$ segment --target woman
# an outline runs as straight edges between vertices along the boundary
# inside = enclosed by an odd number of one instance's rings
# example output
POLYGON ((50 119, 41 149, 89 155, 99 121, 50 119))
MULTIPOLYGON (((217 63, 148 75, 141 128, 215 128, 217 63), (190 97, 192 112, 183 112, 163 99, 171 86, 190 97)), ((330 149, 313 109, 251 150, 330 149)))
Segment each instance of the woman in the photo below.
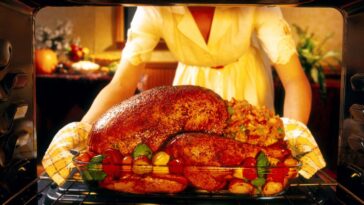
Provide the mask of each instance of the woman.
POLYGON ((284 116, 307 123, 311 106, 311 92, 309 83, 302 69, 296 53, 295 46, 288 24, 284 20, 279 8, 275 7, 191 7, 176 6, 172 7, 138 7, 130 28, 126 45, 123 51, 121 63, 112 80, 98 95, 89 110, 83 118, 81 122, 92 123, 111 106, 127 98, 133 94, 146 62, 149 58, 151 53, 161 38, 165 40, 168 47, 179 62, 173 85, 187 84, 198 85, 212 89, 226 99, 247 99, 251 104, 268 107, 273 110, 273 92, 272 77, 269 63, 263 60, 263 52, 268 56, 270 61, 274 66, 283 85, 285 91, 284 110, 284 116))

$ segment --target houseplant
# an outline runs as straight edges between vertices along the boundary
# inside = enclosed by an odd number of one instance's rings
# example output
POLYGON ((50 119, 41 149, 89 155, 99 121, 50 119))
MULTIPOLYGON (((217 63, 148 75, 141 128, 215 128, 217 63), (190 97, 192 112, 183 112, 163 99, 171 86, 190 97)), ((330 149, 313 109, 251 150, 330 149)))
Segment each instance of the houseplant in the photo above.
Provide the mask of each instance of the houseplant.
POLYGON ((308 28, 303 29, 299 26, 294 24, 293 27, 296 32, 298 37, 297 46, 297 50, 301 64, 307 76, 311 83, 315 83, 319 85, 321 97, 325 100, 327 92, 326 86, 325 67, 334 71, 337 70, 337 66, 341 64, 340 53, 336 51, 330 50, 325 50, 323 46, 327 43, 327 42, 333 35, 333 33, 330 33, 320 40, 316 37, 314 33, 309 31, 308 28))

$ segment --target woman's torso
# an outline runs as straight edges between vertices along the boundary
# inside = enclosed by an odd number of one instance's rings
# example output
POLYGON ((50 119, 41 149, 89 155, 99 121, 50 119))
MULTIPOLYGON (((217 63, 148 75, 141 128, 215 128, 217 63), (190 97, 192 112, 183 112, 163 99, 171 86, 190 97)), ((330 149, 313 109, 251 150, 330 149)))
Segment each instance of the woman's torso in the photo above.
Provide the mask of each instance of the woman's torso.
POLYGON ((224 65, 235 62, 247 51, 250 46, 250 41, 252 33, 254 20, 254 7, 240 8, 235 8, 231 7, 227 8, 221 7, 216 7, 213 17, 209 36, 207 44, 190 12, 186 7, 163 7, 159 8, 162 19, 162 37, 166 42, 170 50, 179 61, 187 65, 202 66, 217 66, 224 65))

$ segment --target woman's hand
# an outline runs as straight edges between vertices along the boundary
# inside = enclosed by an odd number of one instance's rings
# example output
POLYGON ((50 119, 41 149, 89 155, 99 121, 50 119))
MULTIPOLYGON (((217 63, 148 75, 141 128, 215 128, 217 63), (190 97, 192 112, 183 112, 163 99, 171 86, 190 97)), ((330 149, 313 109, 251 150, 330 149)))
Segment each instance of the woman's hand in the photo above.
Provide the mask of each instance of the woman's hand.
POLYGON ((145 64, 143 63, 138 65, 134 65, 130 63, 126 60, 122 60, 119 66, 110 83, 103 88, 97 96, 93 102, 90 108, 81 121, 86 122, 91 124, 97 120, 104 112, 114 105, 129 97, 133 95, 136 89, 137 84, 141 77, 144 71, 145 64))
POLYGON ((52 141, 46 151, 42 160, 42 164, 47 174, 59 185, 63 184, 67 179, 71 171, 74 166, 72 160, 74 156, 70 151, 72 150, 80 152, 80 151, 88 149, 87 148, 88 135, 91 129, 91 125, 87 123, 79 122, 73 122, 66 125, 59 130, 53 138, 52 141))
POLYGON ((278 64, 274 65, 274 66, 283 85, 285 92, 284 107, 284 111, 283 116, 289 118, 295 119, 304 123, 307 124, 310 115, 311 109, 311 87, 309 82, 301 66, 298 56, 295 53, 286 64, 278 64))

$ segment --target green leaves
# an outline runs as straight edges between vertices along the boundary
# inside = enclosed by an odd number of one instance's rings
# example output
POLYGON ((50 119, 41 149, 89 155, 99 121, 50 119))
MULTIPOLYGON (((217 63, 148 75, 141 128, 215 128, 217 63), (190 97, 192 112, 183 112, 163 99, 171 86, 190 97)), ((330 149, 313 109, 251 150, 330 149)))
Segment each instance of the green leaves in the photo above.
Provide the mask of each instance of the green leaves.
POLYGON ((265 184, 266 180, 265 178, 268 171, 269 166, 269 162, 267 157, 263 152, 259 152, 256 158, 257 162, 257 172, 258 178, 254 179, 251 183, 260 191, 261 191, 263 185, 265 184))
POLYGON ((253 180, 252 179, 251 183, 260 190, 263 185, 265 184, 266 180, 265 178, 257 178, 253 180))
POLYGON ((258 177, 264 177, 267 172, 267 170, 269 166, 269 162, 267 156, 262 152, 260 152, 257 157, 257 171, 258 177))
POLYGON ((324 98, 326 97, 326 80, 323 65, 328 66, 331 70, 335 69, 332 63, 334 60, 337 65, 341 65, 340 55, 338 52, 332 51, 324 51, 323 47, 326 43, 333 35, 333 33, 330 33, 324 37, 321 41, 317 41, 314 35, 314 33, 310 33, 307 28, 303 29, 297 25, 294 24, 293 27, 297 34, 299 38, 297 45, 297 50, 301 64, 306 74, 310 81, 319 85, 320 89, 321 97, 324 98))
POLYGON ((101 163, 104 158, 104 156, 102 155, 96 155, 89 161, 92 163, 101 163))
POLYGON ((102 162, 104 158, 104 156, 102 155, 97 155, 92 158, 87 166, 87 168, 81 171, 81 174, 84 180, 89 181, 101 181, 107 176, 105 172, 103 171, 102 166, 102 162))

